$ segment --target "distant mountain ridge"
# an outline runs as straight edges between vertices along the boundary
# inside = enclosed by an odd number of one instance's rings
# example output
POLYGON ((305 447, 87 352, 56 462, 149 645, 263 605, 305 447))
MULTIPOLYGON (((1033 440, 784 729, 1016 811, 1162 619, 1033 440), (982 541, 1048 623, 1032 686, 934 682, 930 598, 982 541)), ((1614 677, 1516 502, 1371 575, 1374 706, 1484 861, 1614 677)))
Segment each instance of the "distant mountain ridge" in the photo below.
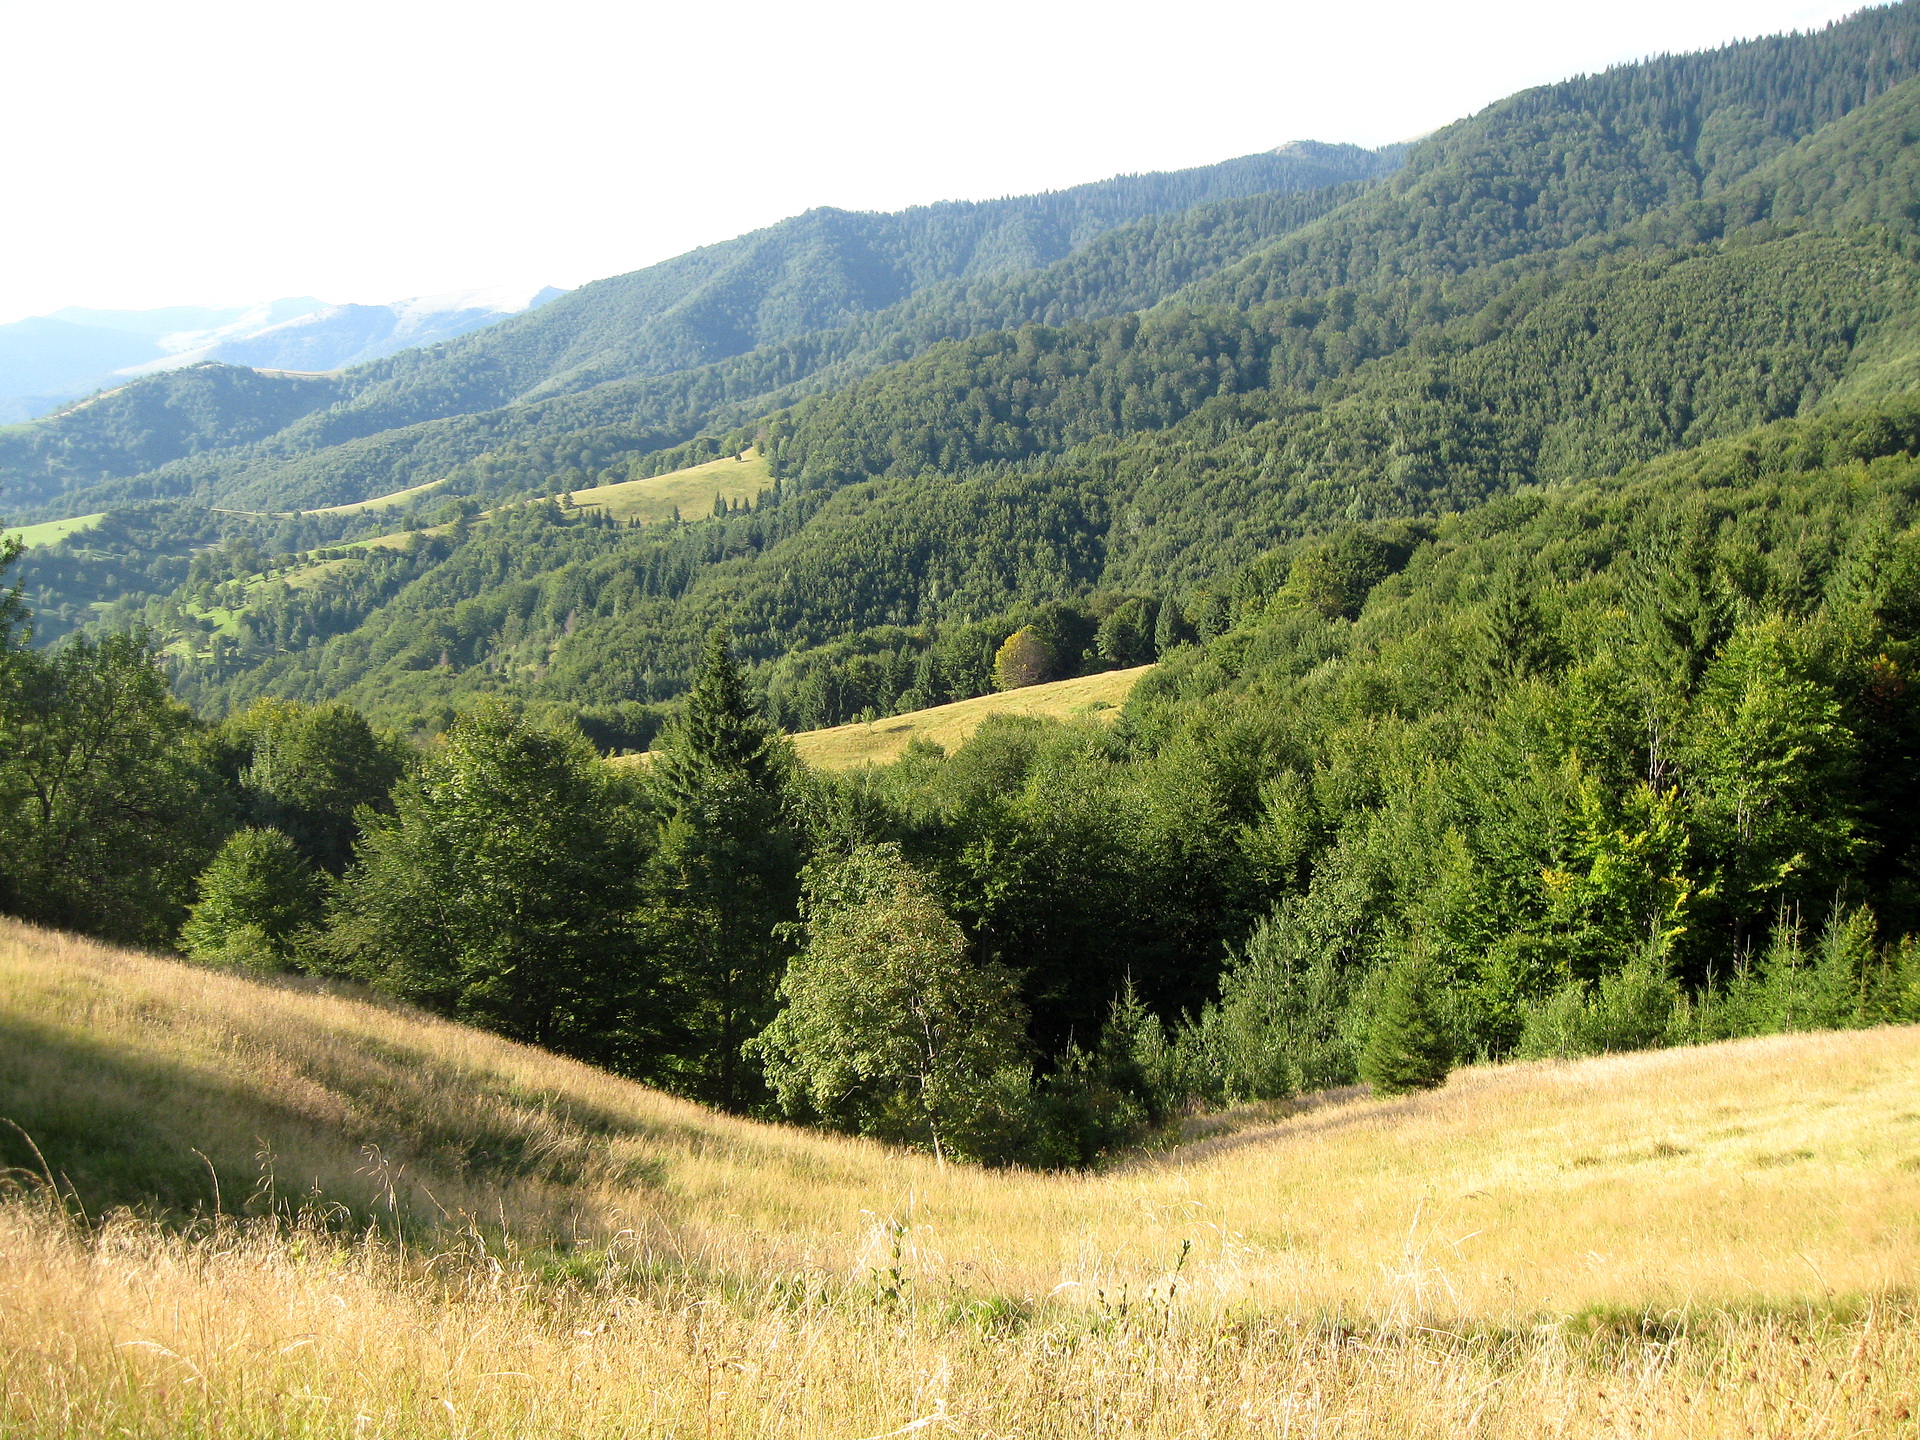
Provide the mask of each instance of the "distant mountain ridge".
MULTIPOLYGON (((86 485, 120 497, 225 493, 256 498, 279 483, 250 478, 342 445, 386 444, 374 438, 393 433, 392 461, 343 459, 346 473, 316 484, 294 482, 273 506, 366 498, 413 462, 440 464, 442 445, 416 446, 403 428, 515 408, 576 397, 631 424, 635 410, 617 391, 664 377, 668 398, 641 400, 665 428, 654 445, 684 438, 710 408, 715 385, 737 401, 789 384, 887 338, 860 328, 945 286, 975 287, 1061 263, 1131 224, 1261 197, 1312 196, 1391 173, 1406 152, 1305 141, 1195 169, 1123 176, 1046 194, 979 202, 947 202, 891 214, 820 209, 633 273, 591 283, 435 350, 406 350, 347 372, 334 387, 297 386, 304 408, 266 437, 251 407, 263 394, 254 383, 220 383, 201 371, 155 376, 77 414, 0 439, 0 505, 13 515, 86 485), (791 351, 768 357, 768 378, 739 382, 701 371, 784 346, 791 351), (131 491, 110 482, 156 471, 131 491)), ((498 428, 489 422, 484 437, 455 444, 451 459, 472 458, 498 428)))
POLYGON ((551 286, 479 289, 373 305, 332 305, 309 296, 240 307, 178 306, 139 311, 68 308, 0 327, 0 423, 18 422, 46 414, 83 395, 136 378, 212 361, 270 370, 326 372, 382 358, 404 349, 442 342, 546 302, 565 292, 551 286))

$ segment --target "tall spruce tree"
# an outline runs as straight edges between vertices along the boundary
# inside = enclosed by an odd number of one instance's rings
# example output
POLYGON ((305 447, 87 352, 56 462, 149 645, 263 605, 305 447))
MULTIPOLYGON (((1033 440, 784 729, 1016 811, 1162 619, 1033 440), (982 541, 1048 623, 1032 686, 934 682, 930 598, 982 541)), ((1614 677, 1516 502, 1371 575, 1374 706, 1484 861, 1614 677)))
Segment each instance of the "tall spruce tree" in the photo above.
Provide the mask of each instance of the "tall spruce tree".
POLYGON ((678 1087, 728 1108, 740 1109, 759 1099, 764 1088, 745 1064, 741 1048, 772 1016, 776 986, 791 949, 782 929, 796 918, 802 852, 801 835, 787 803, 791 754, 764 718, 733 656, 726 627, 715 627, 707 637, 701 674, 687 698, 683 721, 666 738, 655 773, 664 815, 650 877, 649 918, 679 991, 682 1034, 677 1074, 670 1077, 678 1087))

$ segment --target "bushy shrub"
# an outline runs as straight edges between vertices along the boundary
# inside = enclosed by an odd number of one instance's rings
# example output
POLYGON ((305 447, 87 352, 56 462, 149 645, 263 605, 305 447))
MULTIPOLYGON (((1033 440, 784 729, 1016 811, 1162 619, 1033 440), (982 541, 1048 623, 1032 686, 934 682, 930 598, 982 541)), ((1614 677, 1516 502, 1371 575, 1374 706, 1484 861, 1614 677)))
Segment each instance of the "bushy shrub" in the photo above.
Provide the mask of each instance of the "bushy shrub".
POLYGON ((290 968, 300 936, 318 922, 324 890, 322 879, 291 838, 275 828, 251 828, 238 831, 225 843, 199 881, 199 899, 192 909, 179 937, 186 952, 201 961, 267 970, 290 968))
POLYGON ((1443 1085, 1454 1059, 1452 1045, 1437 1011, 1435 966, 1427 956, 1416 952, 1395 963, 1388 975, 1381 1000, 1359 1059, 1359 1075, 1379 1094, 1396 1094, 1443 1085))

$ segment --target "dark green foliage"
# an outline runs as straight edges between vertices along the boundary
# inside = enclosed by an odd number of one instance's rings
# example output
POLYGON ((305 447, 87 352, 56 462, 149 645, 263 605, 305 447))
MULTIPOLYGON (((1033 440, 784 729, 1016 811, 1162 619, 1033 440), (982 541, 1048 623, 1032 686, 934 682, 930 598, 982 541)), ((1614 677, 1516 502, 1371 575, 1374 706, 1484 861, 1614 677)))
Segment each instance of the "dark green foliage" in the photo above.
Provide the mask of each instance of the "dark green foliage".
POLYGON ((320 876, 292 839, 277 830, 248 828, 231 835, 198 881, 198 897, 181 932, 181 946, 193 957, 206 962, 264 970, 291 968, 296 942, 320 920, 324 889, 320 876))
POLYGON ((362 715, 338 703, 310 707, 287 701, 261 701, 223 726, 222 739, 230 749, 228 759, 251 822, 291 838, 309 862, 337 876, 351 859, 362 807, 382 809, 404 768, 403 755, 394 741, 377 736, 362 715))
MULTIPOLYGON (((336 870, 353 838, 355 805, 379 808, 395 755, 345 709, 248 709, 265 697, 354 709, 413 735, 449 735, 346 871, 336 920, 319 950, 423 1001, 558 1044, 737 1109, 767 1098, 743 1052, 791 981, 787 1017, 759 1051, 783 1100, 852 1128, 943 1148, 952 1122, 913 1108, 891 1023, 912 1007, 915 954, 952 976, 1016 983, 1036 1071, 970 1064, 969 1093, 997 1117, 993 1148, 1034 1163, 1083 1164, 1192 1097, 1271 1100, 1367 1074, 1384 1088, 1437 1079, 1439 1041, 1457 1058, 1566 1055, 1796 1027, 1920 1017, 1920 4, 1883 7, 1817 33, 1670 57, 1515 96, 1417 146, 1393 178, 1307 192, 1235 188, 1266 161, 1196 183, 1151 177, 1115 188, 900 217, 822 213, 587 290, 434 353, 355 371, 337 404, 238 448, 208 448, 142 475, 124 465, 138 407, 164 403, 165 384, 29 441, 45 475, 60 444, 97 444, 96 494, 221 497, 259 506, 346 500, 425 480, 442 481, 425 507, 378 521, 419 532, 404 547, 346 551, 349 521, 235 516, 156 502, 36 556, 28 571, 62 632, 82 625, 92 586, 112 605, 98 632, 150 623, 181 696, 234 719, 210 736, 182 716, 151 774, 172 775, 214 815, 200 847, 129 840, 146 898, 112 903, 179 918, 173 850, 195 868, 235 823, 281 827, 336 870), (1113 726, 998 719, 951 754, 919 744, 898 765, 849 775, 807 775, 771 727, 827 727, 986 693, 1011 641, 1020 682, 1158 661, 1113 726), (752 508, 699 504, 693 522, 623 525, 554 498, 608 480, 658 474, 751 446, 779 479, 752 508), (819 987, 796 956, 800 869, 884 877, 858 904, 819 891, 810 911, 819 987), (605 776, 577 738, 555 738, 574 715, 604 751, 658 744, 655 764, 605 776), (485 932, 399 924, 424 913, 442 875, 485 932), (515 858, 497 892, 459 890, 497 839, 515 858), (887 973, 898 1004, 864 1009, 859 977, 887 973), (453 772, 490 778, 498 805, 470 802, 453 772), (548 795, 526 829, 507 796, 548 795)), ((16 697, 61 663, 102 674, 104 645, 49 657, 0 646, 16 697)), ((42 708, 50 717, 86 711, 86 684, 42 708)))
POLYGON ((235 393, 223 409, 220 390, 277 380, 218 365, 146 378, 73 415, 15 429, 12 451, 0 444, 0 475, 39 502, 63 481, 82 510, 139 497, 218 497, 217 503, 281 509, 354 500, 403 488, 514 444, 599 451, 601 461, 686 440, 728 403, 762 401, 744 420, 772 408, 766 397, 831 368, 872 368, 955 332, 1018 323, 1036 313, 1104 313, 1146 303, 1328 207, 1287 205, 1293 195, 1389 171, 1402 153, 1306 144, 1179 173, 1127 176, 1049 194, 880 215, 821 209, 631 274, 595 282, 528 313, 425 351, 409 351, 318 382, 279 382, 305 402, 235 393), (1082 266, 1073 254, 1130 222, 1198 206, 1225 212, 1162 234, 1150 227, 1082 266))
MULTIPOLYGON (((79 639, 46 656, 14 649, 0 655, 0 906, 25 918, 133 943, 166 944, 179 928, 193 884, 222 838, 221 798, 197 748, 193 716, 171 699, 143 635, 121 635, 96 643, 79 639)), ((5 641, 5 616, 0 614, 0 642, 5 641)))
POLYGON ((1436 1087, 1444 1083, 1453 1061, 1452 1047, 1439 1019, 1434 971, 1430 959, 1415 955, 1399 961, 1387 971, 1380 1000, 1359 1058, 1358 1073, 1378 1094, 1391 1095, 1436 1087))
POLYGON ((79 484, 151 470, 176 458, 241 445, 273 434, 301 417, 335 403, 344 391, 336 378, 264 374, 247 368, 209 362, 132 383, 66 409, 46 420, 0 429, 0 467, 12 506, 32 506, 50 501, 79 484))
POLYGON ((791 752, 771 731, 748 693, 722 626, 707 636, 703 668, 688 698, 683 721, 665 738, 649 777, 662 820, 646 881, 649 927, 675 989, 676 1023, 680 1033, 668 1073, 677 1087, 731 1109, 760 1099, 758 1079, 743 1063, 742 1047, 771 1019, 775 989, 791 949, 784 928, 795 918, 803 853, 786 791, 791 752))
POLYGON ((315 947, 319 962, 404 998, 534 1043, 625 1069, 642 1066, 652 1051, 653 995, 660 978, 633 926, 641 830, 616 778, 579 735, 536 729, 498 705, 469 714, 395 791, 392 816, 373 819, 329 905, 329 927, 315 947))

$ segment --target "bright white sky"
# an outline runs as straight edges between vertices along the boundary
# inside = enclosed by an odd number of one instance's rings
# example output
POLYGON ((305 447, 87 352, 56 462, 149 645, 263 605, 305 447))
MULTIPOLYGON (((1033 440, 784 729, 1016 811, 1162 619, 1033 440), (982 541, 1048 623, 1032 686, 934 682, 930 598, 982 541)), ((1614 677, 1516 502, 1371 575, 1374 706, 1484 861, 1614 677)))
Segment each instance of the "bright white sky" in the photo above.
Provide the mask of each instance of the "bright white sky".
POLYGON ((110 308, 247 302, 294 294, 368 303, 497 283, 575 283, 641 266, 818 205, 876 209, 1055 188, 1126 171, 1195 166, 1303 137, 1375 145, 1426 132, 1518 89, 1647 55, 1824 23, 1859 8, 1858 0, 1312 0, 1158 0, 985 0, 937 5, 900 0, 632 0, 623 4, 481 0, 93 0, 86 4, 0 0, 0 123, 11 212, 0 234, 0 323, 71 304, 110 308))

